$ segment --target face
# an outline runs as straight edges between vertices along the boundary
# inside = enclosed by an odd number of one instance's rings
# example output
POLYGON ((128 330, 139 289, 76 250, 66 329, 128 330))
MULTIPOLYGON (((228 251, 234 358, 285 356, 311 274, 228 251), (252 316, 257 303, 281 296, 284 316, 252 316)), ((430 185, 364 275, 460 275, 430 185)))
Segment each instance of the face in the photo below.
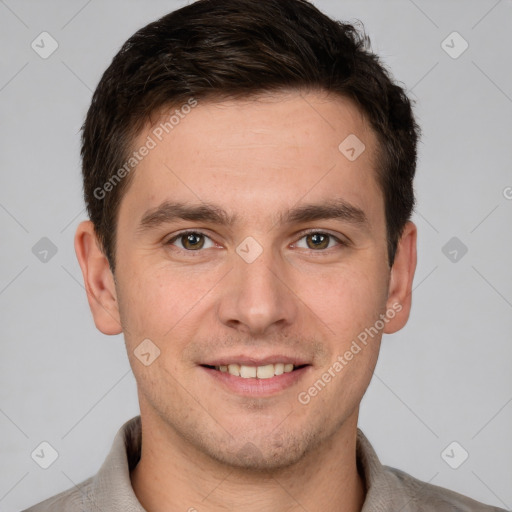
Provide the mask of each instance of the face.
MULTIPOLYGON (((156 143, 139 164, 119 209, 116 255, 116 282, 110 316, 119 316, 138 389, 142 414, 195 451, 232 466, 270 469, 291 465, 337 434, 345 424, 355 424, 359 403, 368 385, 377 359, 381 335, 402 328, 409 310, 406 297, 415 267, 404 249, 397 254, 397 275, 388 267, 383 195, 376 181, 376 137, 351 101, 318 93, 291 93, 218 103, 201 101, 160 140, 154 131, 160 121, 141 132, 133 147, 140 148, 151 137, 156 143), (351 144, 339 146, 349 135, 351 144)), ((113 332, 108 320, 97 313, 96 325, 105 332, 113 332)))

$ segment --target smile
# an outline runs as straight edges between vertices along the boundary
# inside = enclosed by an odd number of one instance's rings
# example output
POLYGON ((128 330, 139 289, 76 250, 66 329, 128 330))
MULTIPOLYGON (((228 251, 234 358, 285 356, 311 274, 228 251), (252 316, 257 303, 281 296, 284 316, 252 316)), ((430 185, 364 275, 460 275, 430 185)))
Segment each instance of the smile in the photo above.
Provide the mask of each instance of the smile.
POLYGON ((277 363, 258 366, 252 366, 234 363, 236 364, 213 366, 204 365, 208 367, 224 373, 228 373, 231 375, 248 379, 250 378, 267 379, 287 373, 306 365, 296 366, 290 363, 277 363))
POLYGON ((279 362, 275 363, 267 363, 263 365, 252 365, 235 363, 211 365, 204 364, 200 366, 213 381, 229 392, 248 397, 269 397, 297 385, 313 367, 309 364, 298 364, 279 362))

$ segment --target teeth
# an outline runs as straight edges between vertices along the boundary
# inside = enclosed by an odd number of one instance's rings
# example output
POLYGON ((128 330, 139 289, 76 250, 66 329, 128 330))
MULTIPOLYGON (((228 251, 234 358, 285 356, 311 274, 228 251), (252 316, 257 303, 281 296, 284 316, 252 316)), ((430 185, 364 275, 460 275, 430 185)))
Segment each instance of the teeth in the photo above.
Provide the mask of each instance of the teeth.
POLYGON ((240 377, 247 378, 254 378, 257 376, 257 372, 258 368, 256 367, 241 365, 240 368, 240 377))
POLYGON ((228 371, 231 375, 240 376, 240 366, 237 364, 231 364, 229 365, 228 366, 228 371))
POLYGON ((273 377, 275 374, 274 365, 272 364, 267 364, 269 365, 261 366, 257 367, 256 372, 257 377, 260 379, 265 379, 273 377))
POLYGON ((215 367, 219 371, 244 378, 252 378, 265 379, 291 372, 294 368, 294 364, 275 363, 277 364, 269 364, 261 366, 250 366, 235 364, 223 365, 215 367))

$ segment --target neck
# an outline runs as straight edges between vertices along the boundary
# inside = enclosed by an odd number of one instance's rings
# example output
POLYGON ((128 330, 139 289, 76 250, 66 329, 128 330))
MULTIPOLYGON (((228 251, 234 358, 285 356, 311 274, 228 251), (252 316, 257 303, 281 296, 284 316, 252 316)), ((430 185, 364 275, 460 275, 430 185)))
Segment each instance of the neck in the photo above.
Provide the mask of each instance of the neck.
POLYGON ((197 450, 160 421, 142 414, 142 444, 141 459, 131 474, 132 487, 141 505, 149 512, 166 512, 173 510, 212 512, 238 509, 247 512, 291 512, 309 510, 360 512, 365 498, 364 482, 358 472, 356 460, 357 410, 332 438, 308 454, 298 464, 269 473, 250 471, 223 465, 197 450))

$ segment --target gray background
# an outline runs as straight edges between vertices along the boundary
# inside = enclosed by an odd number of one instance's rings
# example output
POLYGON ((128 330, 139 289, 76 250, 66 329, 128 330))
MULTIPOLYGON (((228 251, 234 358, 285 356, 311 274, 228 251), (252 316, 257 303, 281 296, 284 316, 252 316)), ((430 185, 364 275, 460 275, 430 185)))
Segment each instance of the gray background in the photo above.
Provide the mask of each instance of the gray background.
MULTIPOLYGON (((339 1, 315 1, 321 9, 342 20, 362 19, 375 49, 417 102, 416 111, 423 133, 416 186, 418 205, 414 218, 419 230, 419 257, 411 318, 406 328, 392 336, 385 336, 376 372, 362 406, 360 424, 384 463, 400 468, 421 479, 508 509, 512 506, 512 377, 510 372, 512 319, 512 199, 512 70, 512 2, 504 0, 458 1, 395 0, 339 1), (470 46, 456 58, 464 43, 453 32, 457 31, 470 46), (461 462, 464 449, 470 456, 457 470, 450 467, 461 462), (452 237, 459 239, 443 249, 452 237), (454 440, 458 445, 443 451, 454 440), (462 257, 462 243, 469 251, 462 257)), ((0 68, 1 150, 0 222, 2 233, 0 276, 0 303, 2 332, 0 386, 0 510, 14 512, 83 481, 98 470, 120 425, 138 413, 135 384, 121 336, 107 338, 94 328, 73 247, 74 227, 85 217, 81 192, 79 149, 79 131, 95 85, 121 44, 138 28, 187 2, 169 1, 49 1, 5 0, 0 1, 0 68), (31 453, 44 440, 57 450, 59 458, 45 471, 32 460, 31 453), (43 60, 30 46, 42 31, 48 31, 60 46, 51 56, 43 60), (41 262, 31 249, 43 237, 50 239, 58 251, 41 262)))

